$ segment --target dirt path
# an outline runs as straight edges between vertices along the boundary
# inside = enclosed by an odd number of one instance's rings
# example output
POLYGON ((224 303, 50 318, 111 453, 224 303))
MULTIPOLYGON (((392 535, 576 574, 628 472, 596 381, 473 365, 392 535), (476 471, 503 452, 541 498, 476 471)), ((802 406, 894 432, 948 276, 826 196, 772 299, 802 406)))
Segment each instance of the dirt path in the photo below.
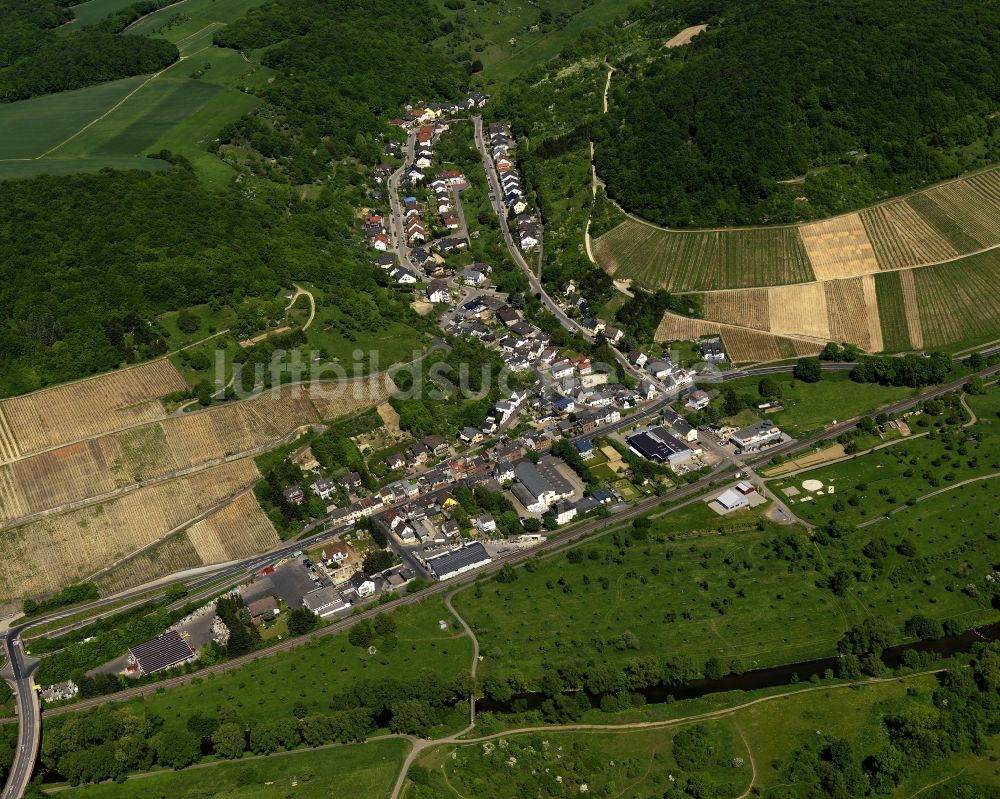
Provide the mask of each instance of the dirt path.
MULTIPOLYGON (((919 496, 914 500, 914 504, 918 504, 932 498, 973 483, 986 481, 1000 478, 1000 472, 968 478, 952 485, 919 496)), ((863 529, 911 507, 911 505, 902 505, 883 515, 857 525, 857 529, 863 529)))
POLYGON ((309 328, 313 322, 316 314, 316 305, 314 295, 308 290, 304 289, 296 284, 292 284, 296 290, 286 307, 286 311, 290 310, 294 305, 298 298, 303 295, 307 297, 310 305, 310 311, 308 319, 302 327, 303 331, 309 328))
POLYGON ((106 111, 64 140, 32 160, 42 159, 51 154, 79 136, 91 127, 107 117, 119 108, 129 99, 138 92, 163 74, 187 59, 207 49, 210 45, 189 54, 181 56, 178 60, 152 75, 106 111))
POLYGON ((736 723, 734 725, 747 751, 748 759, 751 766, 751 780, 746 790, 735 799, 747 799, 752 793, 757 781, 757 769, 753 751, 742 729, 736 723))

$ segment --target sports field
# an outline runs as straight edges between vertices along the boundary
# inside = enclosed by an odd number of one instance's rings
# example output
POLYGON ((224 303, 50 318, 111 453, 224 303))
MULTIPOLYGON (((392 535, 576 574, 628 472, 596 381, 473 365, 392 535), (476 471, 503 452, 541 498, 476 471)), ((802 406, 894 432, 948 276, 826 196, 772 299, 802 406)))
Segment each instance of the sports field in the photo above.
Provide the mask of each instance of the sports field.
POLYGON ((167 771, 119 783, 110 783, 71 788, 59 794, 70 799, 136 799, 154 797, 199 797, 203 799, 273 799, 277 797, 308 797, 349 796, 355 799, 381 799, 388 794, 408 749, 408 744, 402 740, 384 740, 370 743, 308 751, 297 751, 244 762, 215 762, 208 767, 177 772, 167 771))

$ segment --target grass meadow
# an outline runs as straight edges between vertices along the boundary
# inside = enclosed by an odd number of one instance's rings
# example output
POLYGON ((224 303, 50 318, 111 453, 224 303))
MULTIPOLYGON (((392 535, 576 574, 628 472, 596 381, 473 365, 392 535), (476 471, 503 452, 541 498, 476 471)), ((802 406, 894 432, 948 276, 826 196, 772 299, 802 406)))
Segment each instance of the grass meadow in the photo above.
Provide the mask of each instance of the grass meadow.
POLYGON ((397 625, 396 642, 377 641, 375 655, 349 644, 346 633, 315 638, 299 647, 248 664, 235 671, 215 676, 210 675, 184 686, 137 700, 142 707, 163 717, 167 728, 182 728, 193 712, 231 715, 250 724, 291 714, 293 704, 302 701, 319 713, 328 712, 330 696, 361 679, 376 680, 387 678, 411 679, 429 670, 446 680, 468 673, 472 656, 472 644, 440 600, 430 600, 392 612, 397 625), (444 631, 439 628, 440 619, 450 622, 444 631))
MULTIPOLYGON (((819 383, 810 384, 795 380, 789 373, 770 376, 781 388, 781 409, 765 416, 793 436, 800 437, 817 431, 836 421, 842 421, 875 411, 881 406, 912 396, 916 392, 909 388, 854 383, 846 373, 826 372, 819 383)), ((740 394, 754 400, 754 405, 765 402, 758 394, 759 378, 745 378, 724 383, 726 388, 732 387, 740 394)), ((766 418, 754 410, 752 417, 766 418)))
POLYGON ((791 662, 830 654, 837 638, 853 621, 848 605, 818 584, 820 564, 804 530, 779 528, 751 511, 722 518, 701 503, 657 518, 645 539, 636 539, 627 531, 606 536, 562 554, 532 561, 516 570, 517 581, 505 584, 490 580, 457 594, 454 605, 477 633, 484 659, 479 674, 508 678, 515 675, 536 686, 547 665, 622 664, 637 656, 655 655, 690 660, 699 668, 711 655, 752 668, 791 662), (790 543, 775 547, 774 540, 788 536, 790 543))
POLYGON ((70 799, 149 799, 156 797, 198 797, 204 799, 287 799, 341 796, 350 796, 354 799, 380 799, 388 794, 409 746, 404 740, 394 739, 320 750, 283 752, 264 758, 254 758, 236 762, 212 762, 209 766, 178 771, 166 771, 132 779, 123 783, 108 783, 66 789, 59 794, 70 799))
POLYGON ((84 27, 95 24, 111 14, 132 5, 135 0, 87 0, 89 1, 70 7, 76 21, 70 24, 77 26, 84 27))

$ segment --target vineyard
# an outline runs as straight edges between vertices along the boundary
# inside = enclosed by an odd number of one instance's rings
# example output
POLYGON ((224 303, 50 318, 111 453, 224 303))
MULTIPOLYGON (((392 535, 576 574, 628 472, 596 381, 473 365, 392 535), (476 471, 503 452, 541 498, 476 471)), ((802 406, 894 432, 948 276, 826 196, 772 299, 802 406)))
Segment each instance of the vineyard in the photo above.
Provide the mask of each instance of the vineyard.
POLYGON ((860 215, 875 253, 879 267, 883 270, 891 270, 944 261, 959 254, 951 244, 937 232, 906 201, 898 200, 863 211, 860 215))
POLYGON ((186 533, 202 564, 219 563, 242 558, 270 549, 278 544, 280 540, 271 522, 260 506, 252 492, 248 491, 239 496, 235 501, 192 526, 186 533))
POLYGON ((680 232, 664 230, 629 219, 596 240, 594 246, 596 257, 616 279, 633 279, 646 285, 677 292, 776 285, 810 281, 814 277, 795 227, 680 232))
POLYGON ((0 463, 8 462, 32 453, 115 430, 164 418, 164 410, 158 399, 164 395, 188 388, 180 374, 167 359, 145 364, 21 396, 0 401, 0 463))
POLYGON ((955 349, 973 346, 1000 338, 1000 292, 996 289, 1000 282, 1000 250, 991 250, 955 263, 921 268, 913 271, 924 346, 928 348, 948 346, 955 349))
POLYGON ((721 337, 730 360, 734 363, 751 363, 778 360, 816 354, 822 349, 822 343, 792 339, 754 330, 680 316, 666 312, 655 334, 655 340, 661 342, 677 340, 692 340, 700 337, 717 335, 721 337))
POLYGON ((902 294, 908 337, 912 348, 916 350, 923 350, 924 342, 920 319, 919 305, 914 274, 914 270, 904 270, 899 272, 900 284, 902 294))
POLYGON ((853 343, 867 351, 878 352, 882 350, 883 346, 874 278, 871 274, 862 277, 845 280, 831 281, 825 284, 830 334, 830 339, 837 342, 853 343))
POLYGON ((166 574, 171 574, 200 565, 200 560, 197 553, 188 538, 186 532, 179 532, 169 536, 153 546, 104 571, 94 579, 102 596, 107 596, 150 581, 166 574))
POLYGON ((770 313, 770 330, 775 333, 800 335, 820 339, 825 342, 830 338, 826 291, 822 283, 811 283, 798 286, 790 286, 778 287, 768 290, 770 313))
POLYGON ((1000 244, 1000 168, 946 184, 928 190, 925 194, 926 198, 940 209, 943 216, 949 219, 970 239, 981 249, 1000 244))
POLYGON ((253 399, 231 403, 62 446, 0 466, 0 523, 11 523, 28 516, 128 488, 140 482, 174 476, 179 471, 219 464, 224 458, 259 452, 279 443, 300 428, 319 423, 320 418, 333 418, 352 414, 376 404, 389 395, 383 380, 354 381, 349 388, 339 392, 325 387, 293 387, 266 393, 253 399))
POLYGON ((911 337, 909 333, 906 307, 900 277, 905 274, 912 275, 910 271, 883 272, 875 276, 875 280, 884 348, 888 352, 902 352, 911 349, 911 337))
POLYGON ((704 315, 705 319, 721 322, 726 322, 759 330, 767 331, 771 329, 769 298, 769 289, 746 289, 709 292, 704 295, 704 315))
MULTIPOLYGON (((688 231, 663 229, 629 218, 593 242, 597 261, 617 279, 631 279, 650 288, 664 288, 673 292, 721 292, 728 289, 775 287, 858 277, 889 271, 953 262, 954 268, 961 268, 961 257, 1000 245, 1000 166, 854 213, 815 222, 779 227, 688 231)), ((774 297, 715 294, 706 296, 706 318, 764 331, 765 318, 773 332, 801 329, 801 322, 776 316, 774 297)), ((858 326, 856 336, 876 342, 881 334, 872 327, 864 335, 858 326)), ((921 338, 916 330, 909 331, 916 348, 921 338)), ((823 323, 817 322, 812 329, 818 333, 823 323)))
POLYGON ((0 540, 0 599, 6 600, 53 591, 64 585, 86 579, 99 570, 155 543, 172 531, 250 485, 260 476, 252 459, 244 459, 178 479, 138 489, 104 503, 91 505, 79 510, 50 516, 6 530, 0 540))
POLYGON ((801 226, 799 230, 803 244, 817 279, 821 281, 851 277, 879 271, 873 248, 858 214, 850 214, 801 226))

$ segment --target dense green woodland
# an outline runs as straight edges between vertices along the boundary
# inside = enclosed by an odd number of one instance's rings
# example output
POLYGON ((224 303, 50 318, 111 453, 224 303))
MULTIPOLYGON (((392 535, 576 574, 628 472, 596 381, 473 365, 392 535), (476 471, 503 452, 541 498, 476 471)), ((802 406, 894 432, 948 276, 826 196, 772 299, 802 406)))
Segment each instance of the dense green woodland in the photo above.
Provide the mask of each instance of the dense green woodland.
POLYGON ((385 118, 398 115, 403 104, 419 99, 455 99, 468 78, 464 69, 429 46, 439 20, 429 0, 401 3, 394 0, 279 0, 253 10, 215 35, 217 45, 247 51, 270 46, 262 63, 277 70, 280 76, 263 91, 267 103, 257 112, 226 129, 222 140, 250 147, 268 158, 278 158, 288 178, 297 183, 311 182, 327 173, 330 161, 352 156, 372 165, 382 159, 379 136, 387 131, 385 118))
POLYGON ((161 39, 135 36, 115 36, 113 31, 59 27, 72 20, 72 12, 61 3, 27 0, 0 0, 0 102, 10 102, 38 95, 78 88, 130 76, 155 72, 178 60, 176 45, 161 39))
POLYGON ((163 173, 113 172, 7 183, 0 197, 0 394, 12 394, 110 369, 164 352, 166 346, 146 322, 160 312, 217 300, 238 307, 245 297, 271 297, 296 278, 339 289, 331 298, 348 312, 362 293, 378 301, 381 320, 408 315, 406 306, 391 299, 356 242, 351 218, 357 190, 349 185, 332 185, 309 204, 271 191, 250 199, 234 189, 216 193, 203 187, 183 163, 163 173))
MULTIPOLYGON (((598 127, 597 164, 611 195, 631 210, 657 222, 674 226, 777 222, 824 216, 854 209, 1000 159, 998 64, 1000 60, 1000 6, 994 3, 915 0, 748 0, 687 8, 687 22, 711 22, 709 31, 684 47, 656 52, 654 59, 627 58, 613 81, 609 114, 598 127), (780 184, 804 175, 804 183, 780 184), (696 16, 715 10, 719 16, 696 16)), ((647 21, 653 33, 657 17, 672 21, 678 4, 667 2, 647 21)), ((676 22, 662 27, 664 39, 676 31, 676 22)))

